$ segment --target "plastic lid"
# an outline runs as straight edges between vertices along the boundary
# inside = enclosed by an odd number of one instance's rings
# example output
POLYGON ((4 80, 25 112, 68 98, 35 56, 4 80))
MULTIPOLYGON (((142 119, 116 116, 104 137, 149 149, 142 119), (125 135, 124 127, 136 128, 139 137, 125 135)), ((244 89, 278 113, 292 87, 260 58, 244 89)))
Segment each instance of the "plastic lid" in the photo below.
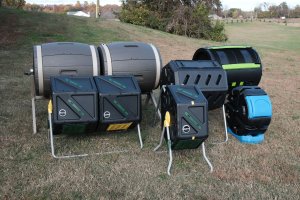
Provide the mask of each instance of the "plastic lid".
POLYGON ((262 96, 248 96, 246 97, 246 101, 248 109, 248 117, 249 119, 261 117, 271 117, 272 115, 272 106, 271 101, 268 95, 264 95, 262 96))

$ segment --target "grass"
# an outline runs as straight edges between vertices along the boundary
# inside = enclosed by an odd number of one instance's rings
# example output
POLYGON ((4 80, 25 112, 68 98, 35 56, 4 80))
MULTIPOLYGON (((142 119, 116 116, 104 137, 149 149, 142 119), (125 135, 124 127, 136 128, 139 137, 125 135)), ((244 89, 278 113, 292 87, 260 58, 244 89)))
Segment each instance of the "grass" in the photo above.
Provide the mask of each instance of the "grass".
POLYGON ((122 134, 101 134, 88 137, 71 137, 59 136, 56 140, 58 153, 83 152, 98 152, 106 150, 126 150, 130 152, 74 159, 59 160, 51 158, 47 133, 46 110, 47 101, 38 102, 38 134, 33 136, 31 122, 30 79, 22 74, 32 66, 32 45, 56 41, 73 41, 97 44, 120 40, 133 40, 153 43, 159 48, 165 65, 170 59, 191 59, 196 49, 202 46, 221 44, 209 41, 192 39, 118 22, 76 18, 64 16, 5 9, 0 9, 0 142, 0 199, 226 199, 300 199, 300 122, 299 113, 300 107, 299 96, 300 84, 299 67, 300 59, 299 28, 259 22, 229 25, 225 28, 229 36, 228 44, 242 44, 253 45, 260 53, 264 66, 263 78, 260 85, 268 92, 272 99, 274 115, 264 143, 260 145, 243 145, 230 136, 229 142, 222 145, 211 145, 214 141, 223 139, 223 130, 220 109, 209 113, 210 136, 206 143, 208 155, 216 170, 211 174, 200 153, 201 149, 180 151, 174 153, 173 177, 166 176, 166 170, 168 158, 166 153, 153 154, 152 150, 158 142, 160 133, 159 123, 153 124, 154 113, 152 106, 143 106, 142 134, 145 145, 144 149, 140 151, 135 130, 122 134))

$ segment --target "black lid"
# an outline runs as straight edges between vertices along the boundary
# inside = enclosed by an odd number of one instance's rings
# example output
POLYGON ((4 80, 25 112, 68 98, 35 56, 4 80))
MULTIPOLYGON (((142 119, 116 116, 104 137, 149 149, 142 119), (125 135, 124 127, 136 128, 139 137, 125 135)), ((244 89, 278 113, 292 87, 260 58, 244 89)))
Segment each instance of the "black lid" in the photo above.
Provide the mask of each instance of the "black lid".
POLYGON ((51 88, 53 92, 93 92, 97 91, 97 90, 96 86, 92 77, 69 76, 68 76, 55 76, 51 77, 51 88))
POLYGON ((177 103, 189 103, 192 101, 195 103, 202 103, 204 100, 206 103, 206 99, 203 94, 199 89, 198 87, 191 85, 168 85, 167 88, 172 94, 172 95, 177 103))
POLYGON ((123 93, 121 94, 128 93, 141 93, 140 87, 139 86, 135 77, 131 76, 96 76, 98 77, 94 77, 95 82, 98 89, 98 92, 104 94, 116 94, 123 93))

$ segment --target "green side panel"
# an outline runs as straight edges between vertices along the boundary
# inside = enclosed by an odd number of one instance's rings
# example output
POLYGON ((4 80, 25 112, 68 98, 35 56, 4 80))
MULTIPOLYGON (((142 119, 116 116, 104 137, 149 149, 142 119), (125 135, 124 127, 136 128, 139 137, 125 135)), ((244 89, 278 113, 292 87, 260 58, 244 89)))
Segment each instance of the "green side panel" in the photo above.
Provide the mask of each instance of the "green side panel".
POLYGON ((203 141, 202 139, 197 139, 193 140, 182 140, 176 141, 176 142, 172 144, 172 149, 176 150, 187 149, 194 149, 199 147, 203 141))
POLYGON ((251 48, 251 46, 214 46, 212 47, 207 48, 210 49, 225 49, 240 48, 251 48))
POLYGON ((243 69, 247 69, 260 68, 261 66, 260 64, 250 63, 240 63, 238 64, 228 64, 222 65, 223 69, 228 70, 243 69))
POLYGON ((63 125, 62 132, 64 134, 72 134, 85 133, 86 127, 86 125, 84 124, 69 124, 67 125, 63 125))

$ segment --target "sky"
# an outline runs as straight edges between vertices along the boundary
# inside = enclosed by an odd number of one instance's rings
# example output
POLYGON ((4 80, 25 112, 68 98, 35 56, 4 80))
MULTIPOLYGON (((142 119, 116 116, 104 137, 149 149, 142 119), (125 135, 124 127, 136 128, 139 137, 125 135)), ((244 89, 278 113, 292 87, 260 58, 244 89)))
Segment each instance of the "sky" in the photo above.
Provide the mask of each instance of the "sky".
POLYGON ((223 7, 223 8, 227 9, 232 8, 240 8, 244 11, 253 11, 255 7, 257 7, 260 3, 267 2, 271 5, 278 5, 283 2, 285 1, 288 5, 288 6, 293 8, 294 7, 297 5, 300 5, 300 0, 262 0, 238 0, 240 1, 234 0, 221 0, 223 7))
MULTIPOLYGON (((43 4, 53 5, 54 4, 74 4, 78 1, 76 0, 49 0, 51 1, 47 0, 24 0, 28 3, 43 4)), ((114 4, 121 5, 121 1, 119 0, 100 0, 100 5, 102 6, 108 4, 114 4)), ((89 3, 93 2, 96 3, 96 0, 78 0, 82 3, 85 1, 89 2, 89 3)))
MULTIPOLYGON (((300 4, 300 0, 251 0, 221 0, 223 7, 223 8, 227 9, 232 8, 240 8, 244 11, 253 11, 255 7, 256 7, 261 3, 263 2, 267 2, 271 4, 278 5, 283 1, 287 2, 287 3, 289 7, 293 7, 300 4)), ((49 5, 58 4, 74 4, 78 1, 76 0, 53 0, 49 1, 43 0, 26 0, 27 3, 44 4, 51 4, 49 5)), ((100 5, 112 4, 116 4, 120 5, 121 4, 120 0, 100 0, 100 5)), ((86 0, 89 2, 96 2, 96 0, 86 0)), ((85 0, 80 0, 81 3, 85 2, 83 1, 85 0)))

